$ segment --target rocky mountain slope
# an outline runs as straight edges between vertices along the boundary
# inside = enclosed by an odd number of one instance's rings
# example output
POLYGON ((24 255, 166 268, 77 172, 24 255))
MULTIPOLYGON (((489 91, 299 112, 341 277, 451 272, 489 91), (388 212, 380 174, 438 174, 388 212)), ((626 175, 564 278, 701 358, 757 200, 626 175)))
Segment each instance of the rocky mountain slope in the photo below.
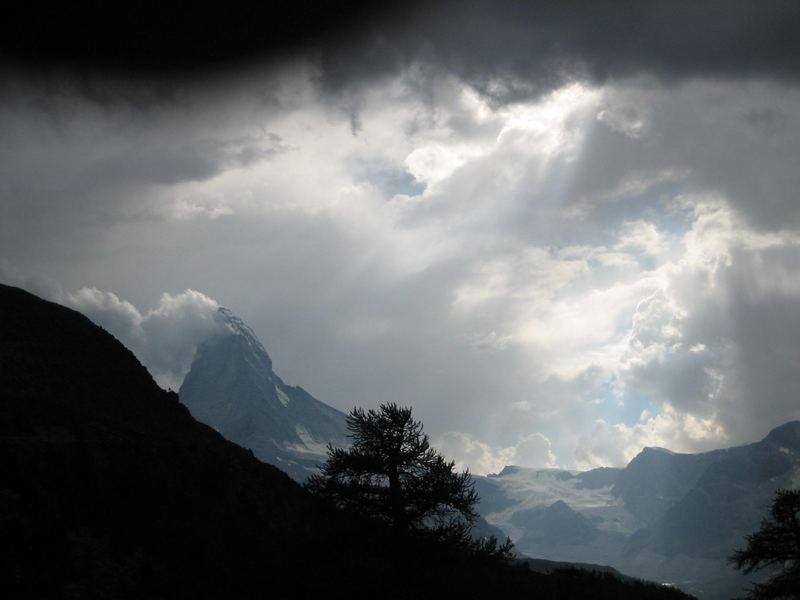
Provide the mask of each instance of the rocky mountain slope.
POLYGON ((483 500, 479 509, 486 519, 509 535, 521 553, 544 559, 607 564, 626 574, 677 585, 705 599, 727 598, 742 591, 750 580, 731 568, 726 559, 735 548, 743 546, 743 536, 756 530, 769 505, 776 489, 800 486, 800 422, 789 422, 773 430, 761 441, 748 445, 698 454, 680 454, 661 448, 645 448, 623 469, 603 468, 581 473, 558 470, 543 470, 507 467, 501 473, 477 479, 476 486, 483 500))
POLYGON ((217 317, 224 324, 223 331, 199 345, 190 369, 179 391, 180 401, 187 406, 195 418, 213 427, 229 440, 252 450, 259 459, 279 467, 298 481, 304 481, 326 457, 326 447, 328 443, 340 446, 348 445, 345 414, 317 400, 301 388, 287 385, 274 373, 271 358, 252 330, 228 309, 220 308, 217 317))

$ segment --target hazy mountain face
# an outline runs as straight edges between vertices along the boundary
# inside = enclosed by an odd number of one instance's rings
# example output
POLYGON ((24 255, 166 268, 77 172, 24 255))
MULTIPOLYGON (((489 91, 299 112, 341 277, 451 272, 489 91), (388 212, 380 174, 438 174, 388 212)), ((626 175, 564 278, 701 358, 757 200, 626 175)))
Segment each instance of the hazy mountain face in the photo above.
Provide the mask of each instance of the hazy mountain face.
POLYGON ((269 355, 252 330, 229 310, 220 307, 218 317, 226 326, 221 334, 216 334, 199 345, 196 355, 180 389, 180 399, 197 419, 212 426, 230 440, 253 451, 257 457, 284 470, 301 482, 325 460, 327 444, 348 445, 345 414, 317 400, 302 388, 287 385, 274 373, 269 355))
POLYGON ((661 448, 646 448, 623 469, 597 469, 581 473, 508 467, 499 474, 478 478, 477 489, 484 499, 479 508, 488 521, 512 537, 519 551, 537 558, 608 564, 629 575, 675 584, 703 598, 726 598, 742 592, 748 580, 727 564, 727 557, 744 543, 743 536, 756 530, 767 509, 776 489, 800 486, 800 422, 794 421, 777 428, 758 443, 699 454, 677 454, 661 448))

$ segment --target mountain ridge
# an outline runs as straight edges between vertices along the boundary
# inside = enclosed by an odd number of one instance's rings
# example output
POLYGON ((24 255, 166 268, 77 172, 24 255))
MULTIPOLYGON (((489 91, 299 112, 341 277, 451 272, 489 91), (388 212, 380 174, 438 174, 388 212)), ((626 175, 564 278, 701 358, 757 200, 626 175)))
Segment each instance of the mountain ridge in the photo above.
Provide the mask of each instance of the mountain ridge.
POLYGON ((487 500, 479 508, 484 517, 511 537, 520 552, 543 559, 607 564, 628 575, 677 584, 703 598, 718 599, 741 593, 753 576, 745 577, 727 564, 727 557, 744 542, 744 536, 757 529, 777 488, 800 486, 800 421, 790 421, 776 427, 757 442, 695 454, 673 452, 666 449, 645 447, 623 469, 603 468, 583 472, 506 466, 499 474, 476 479, 476 486, 487 500), (583 515, 598 533, 592 538, 576 536, 582 543, 570 543, 566 537, 556 538, 550 530, 551 521, 540 517, 559 500, 575 513, 583 515), (526 519, 524 515, 540 516, 526 519))

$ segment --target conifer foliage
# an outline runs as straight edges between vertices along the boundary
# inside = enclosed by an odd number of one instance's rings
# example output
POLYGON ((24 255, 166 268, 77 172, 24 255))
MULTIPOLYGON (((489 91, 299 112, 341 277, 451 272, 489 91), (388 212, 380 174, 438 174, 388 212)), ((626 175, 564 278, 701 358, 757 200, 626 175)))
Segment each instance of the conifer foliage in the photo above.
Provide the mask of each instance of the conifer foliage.
POLYGON ((412 418, 412 409, 391 403, 381 405, 378 410, 354 408, 346 418, 353 445, 349 448, 328 447, 329 457, 320 474, 309 479, 308 488, 315 494, 328 499, 341 508, 388 524, 398 531, 433 531, 445 537, 462 536, 467 533, 478 516, 474 508, 478 500, 469 471, 456 472, 454 461, 448 461, 431 446, 420 422, 412 418))
POLYGON ((731 562, 746 573, 767 568, 772 571, 771 577, 764 583, 755 585, 750 592, 750 598, 758 599, 790 598, 795 599, 800 598, 800 490, 778 490, 771 506, 769 518, 763 519, 760 530, 746 537, 747 545, 745 549, 736 551, 730 558, 731 562))

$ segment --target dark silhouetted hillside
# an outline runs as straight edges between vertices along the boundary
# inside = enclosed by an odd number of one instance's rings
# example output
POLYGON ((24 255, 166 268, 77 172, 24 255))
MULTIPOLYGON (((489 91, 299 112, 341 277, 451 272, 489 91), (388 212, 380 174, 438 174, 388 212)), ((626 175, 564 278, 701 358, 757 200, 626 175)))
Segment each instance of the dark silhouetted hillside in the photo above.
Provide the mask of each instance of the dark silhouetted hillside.
POLYGON ((416 537, 400 537, 371 523, 352 520, 320 504, 284 474, 193 419, 174 394, 162 391, 131 353, 106 332, 78 313, 0 284, 0 578, 4 598, 419 598, 432 597, 481 598, 499 596, 550 598, 681 598, 680 593, 654 585, 622 582, 612 574, 559 570, 549 575, 533 573, 524 564, 499 562, 416 537))
POLYGON ((282 471, 257 461, 251 453, 227 442, 210 428, 195 421, 173 393, 163 392, 129 351, 108 334, 76 312, 40 300, 24 292, 3 286, 0 290, 0 439, 3 467, 0 495, 3 582, 11 582, 16 594, 33 597, 201 597, 216 589, 235 596, 261 585, 269 585, 276 572, 293 569, 313 503, 282 471))

